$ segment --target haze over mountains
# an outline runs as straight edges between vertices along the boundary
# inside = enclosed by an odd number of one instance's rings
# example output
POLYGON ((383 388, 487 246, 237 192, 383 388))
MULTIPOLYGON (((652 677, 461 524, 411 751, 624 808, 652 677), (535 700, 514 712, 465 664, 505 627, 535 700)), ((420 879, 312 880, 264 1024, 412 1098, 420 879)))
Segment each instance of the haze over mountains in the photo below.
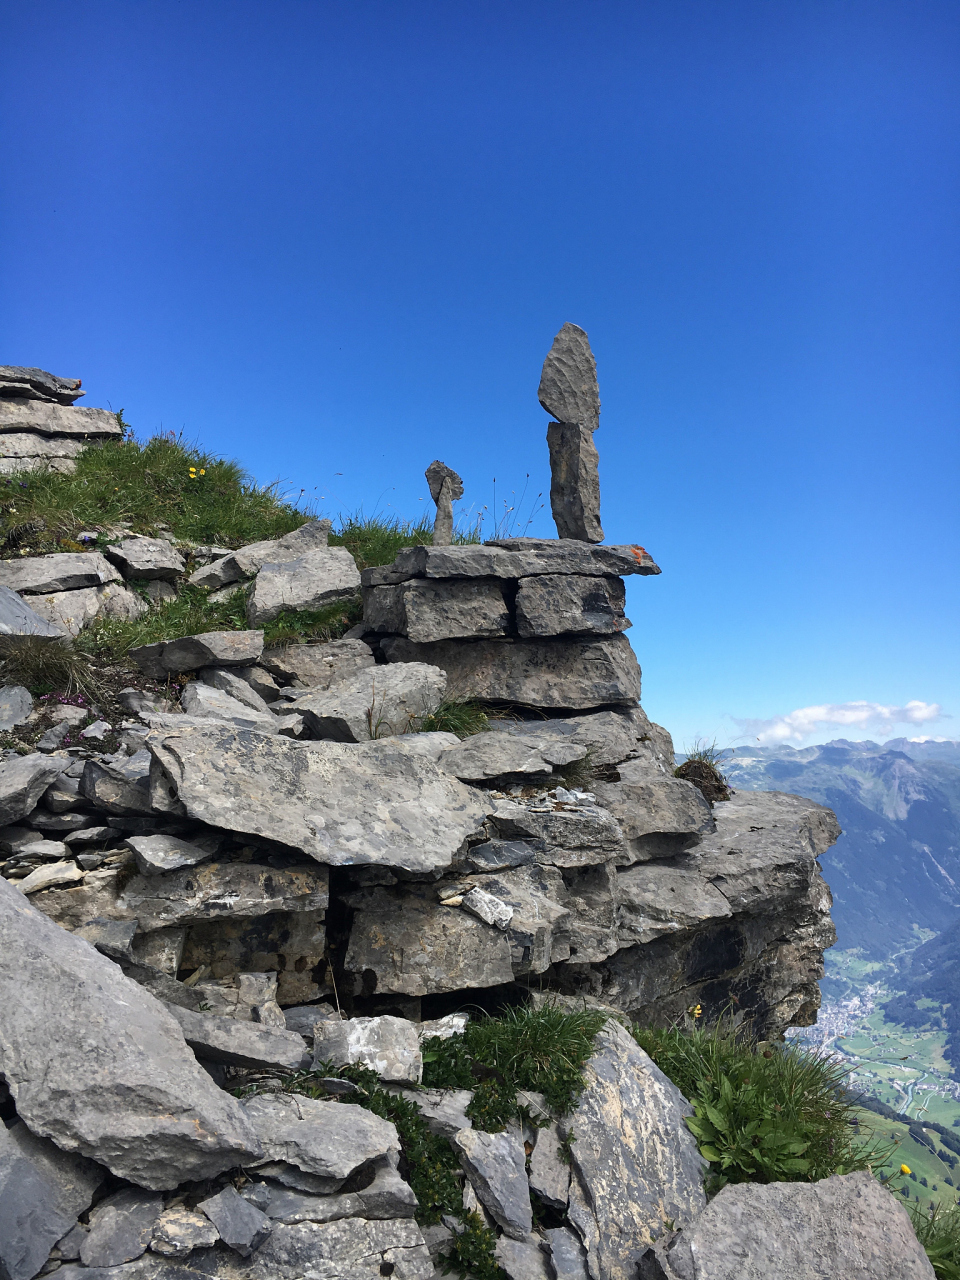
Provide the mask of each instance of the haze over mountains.
POLYGON ((834 895, 834 914, 840 948, 860 947, 869 956, 882 961, 917 942, 917 928, 941 933, 960 920, 960 741, 913 741, 898 737, 882 744, 841 740, 800 749, 787 746, 737 748, 721 765, 733 788, 747 790, 780 790, 811 797, 835 810, 844 833, 821 860, 824 875, 834 895))

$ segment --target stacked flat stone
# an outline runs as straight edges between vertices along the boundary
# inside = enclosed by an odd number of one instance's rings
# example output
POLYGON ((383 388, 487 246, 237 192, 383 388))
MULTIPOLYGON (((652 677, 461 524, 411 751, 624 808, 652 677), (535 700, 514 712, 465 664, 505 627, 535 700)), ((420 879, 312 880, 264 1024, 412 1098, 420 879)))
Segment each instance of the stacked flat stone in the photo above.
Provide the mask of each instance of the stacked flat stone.
POLYGON ((381 654, 389 662, 427 662, 446 670, 448 698, 504 701, 551 711, 580 710, 635 703, 640 698, 640 668, 623 631, 631 625, 624 613, 624 574, 653 575, 661 571, 642 546, 594 546, 579 541, 514 538, 477 545, 406 548, 391 565, 363 570, 364 627, 368 635, 378 634, 381 654))
POLYGON ((74 401, 85 393, 80 391, 80 380, 61 378, 39 369, 0 365, 0 476, 28 470, 50 470, 63 473, 75 471, 76 459, 87 443, 121 437, 123 429, 112 412, 99 408, 74 407, 74 401))

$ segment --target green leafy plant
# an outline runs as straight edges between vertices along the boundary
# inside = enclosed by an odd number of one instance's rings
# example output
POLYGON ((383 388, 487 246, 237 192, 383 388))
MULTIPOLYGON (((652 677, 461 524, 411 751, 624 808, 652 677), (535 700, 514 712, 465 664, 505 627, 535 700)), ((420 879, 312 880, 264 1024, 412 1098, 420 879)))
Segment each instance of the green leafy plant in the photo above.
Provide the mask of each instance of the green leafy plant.
POLYGON ((790 1044, 758 1043, 742 1032, 719 1022, 711 1029, 633 1028, 634 1038, 694 1106, 694 1116, 686 1121, 710 1167, 709 1188, 714 1191, 727 1182, 814 1181, 838 1173, 881 1168, 890 1156, 892 1144, 865 1144, 857 1135, 855 1102, 845 1089, 846 1069, 835 1061, 790 1044))
POLYGON ((443 701, 435 711, 423 717, 420 723, 420 730, 424 732, 434 732, 438 731, 455 733, 461 740, 489 729, 489 720, 485 711, 478 703, 470 701, 461 702, 453 701, 443 701))
POLYGON ((715 802, 730 800, 730 794, 727 781, 719 768, 724 753, 717 746, 715 741, 709 744, 698 738, 682 763, 674 771, 674 776, 691 782, 698 788, 711 805, 715 802))
POLYGON ((908 1209, 918 1238, 925 1250, 938 1280, 960 1280, 960 1206, 932 1205, 928 1211, 913 1203, 908 1209))
POLYGON ((542 1092, 550 1108, 559 1115, 570 1111, 583 1088, 583 1068, 592 1054, 594 1040, 606 1019, 603 1013, 562 1009, 552 1004, 538 1008, 511 1008, 499 1017, 482 1017, 468 1023, 464 1033, 446 1039, 430 1038, 424 1042, 424 1084, 429 1087, 471 1088, 476 1092, 468 1112, 477 1127, 493 1131, 503 1128, 508 1119, 517 1114, 517 1090, 542 1092))
POLYGON ((456 1274, 460 1280, 506 1280, 505 1273, 496 1262, 495 1249, 496 1235, 485 1225, 480 1213, 472 1212, 462 1215, 462 1229, 454 1235, 449 1247, 450 1253, 440 1254, 440 1265, 444 1275, 456 1274))

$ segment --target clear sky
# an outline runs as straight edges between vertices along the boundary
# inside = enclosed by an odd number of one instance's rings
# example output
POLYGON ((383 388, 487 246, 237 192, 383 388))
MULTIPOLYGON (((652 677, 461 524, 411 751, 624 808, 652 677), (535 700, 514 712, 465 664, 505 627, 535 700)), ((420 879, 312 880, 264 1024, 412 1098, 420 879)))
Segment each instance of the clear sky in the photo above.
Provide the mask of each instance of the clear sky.
MULTIPOLYGON (((0 2, 6 54, 0 92, 3 173, 0 209, 0 360, 83 378, 88 404, 122 407, 139 435, 170 428, 243 462, 260 482, 279 478, 331 516, 360 509, 417 518, 428 504, 423 469, 437 456, 463 474, 465 519, 492 508, 529 483, 521 525, 549 484, 545 421, 535 395, 543 357, 564 320, 586 328, 597 356, 603 405, 598 442, 607 541, 642 542, 663 567, 661 578, 631 580, 629 606, 648 710, 686 746, 696 735, 736 742, 960 734, 958 555, 960 5, 929 0, 630 0, 390 0, 125 0, 0 2)), ((526 532, 552 536, 548 503, 526 532)))

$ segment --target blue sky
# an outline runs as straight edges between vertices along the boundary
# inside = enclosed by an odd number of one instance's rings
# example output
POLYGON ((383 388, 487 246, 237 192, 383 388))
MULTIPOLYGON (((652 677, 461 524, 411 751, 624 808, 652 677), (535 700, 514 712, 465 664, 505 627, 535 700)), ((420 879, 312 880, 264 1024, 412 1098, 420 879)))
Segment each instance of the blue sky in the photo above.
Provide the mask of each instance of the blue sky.
MULTIPOLYGON (((606 540, 642 542, 664 568, 660 579, 633 579, 628 600, 649 714, 672 729, 680 747, 702 735, 722 743, 960 733, 958 581, 960 10, 955 3, 756 0, 392 2, 35 1, 0 4, 8 53, 0 93, 5 168, 0 216, 0 360, 82 377, 89 403, 122 407, 140 435, 171 428, 318 502, 324 513, 385 511, 416 518, 427 504, 423 469, 437 456, 464 475, 467 519, 514 492, 547 493, 546 416, 536 402, 540 366, 557 328, 569 319, 588 330, 598 361, 603 405, 598 441, 606 540)), ((527 530, 552 535, 548 505, 527 530)))

